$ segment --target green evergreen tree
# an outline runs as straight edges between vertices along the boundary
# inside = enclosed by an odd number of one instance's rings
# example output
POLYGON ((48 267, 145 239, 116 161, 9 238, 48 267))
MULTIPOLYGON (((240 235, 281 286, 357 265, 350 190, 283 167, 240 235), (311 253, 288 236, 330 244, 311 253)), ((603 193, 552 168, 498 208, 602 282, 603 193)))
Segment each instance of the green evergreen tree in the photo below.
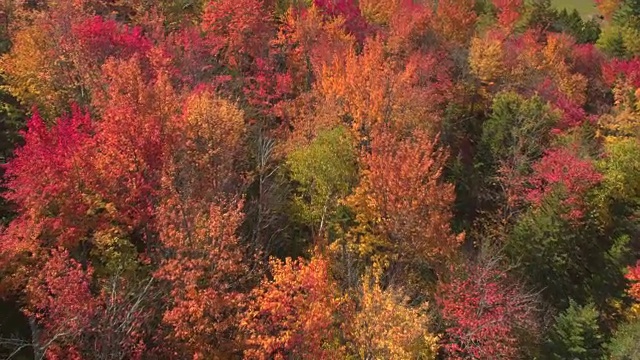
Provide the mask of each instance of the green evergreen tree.
POLYGON ((549 196, 539 208, 533 209, 522 215, 513 228, 506 244, 507 254, 517 266, 518 271, 534 288, 541 289, 543 297, 554 307, 561 309, 569 306, 569 297, 584 303, 592 298, 601 310, 614 311, 608 308, 607 300, 613 298, 619 299, 623 296, 625 285, 623 272, 629 253, 628 249, 629 237, 625 235, 618 235, 619 229, 605 228, 593 213, 587 214, 584 222, 578 227, 566 219, 566 209, 561 202, 561 192, 549 196))
POLYGON ((603 353, 603 343, 604 337, 600 329, 598 322, 599 313, 594 304, 590 303, 584 306, 580 306, 575 302, 572 299, 568 308, 556 318, 556 322, 552 329, 548 340, 549 354, 549 359, 560 360, 569 360, 573 359, 588 360, 598 360, 602 359, 603 353))
POLYGON ((497 180, 498 173, 501 168, 510 170, 513 174, 524 175, 529 174, 531 164, 542 156, 544 150, 550 142, 550 132, 553 126, 557 121, 557 116, 546 103, 536 96, 528 99, 513 92, 504 92, 496 95, 491 108, 492 112, 488 119, 483 123, 479 143, 479 148, 475 158, 475 165, 479 172, 482 180, 482 190, 479 194, 483 205, 501 207, 504 193, 497 180))
POLYGON ((540 156, 549 139, 549 132, 558 119, 546 103, 537 97, 526 99, 517 94, 510 92, 497 94, 493 101, 491 117, 483 124, 480 145, 484 159, 480 159, 481 163, 496 165, 502 161, 515 161, 524 166, 540 156))
POLYGON ((626 57, 628 51, 625 44, 621 29, 617 27, 612 27, 605 30, 601 35, 597 42, 598 47, 605 53, 611 56, 616 57, 622 58, 626 57))
POLYGON ((614 335, 611 341, 607 346, 610 360, 631 360, 640 359, 640 320, 635 320, 621 325, 614 335))
POLYGON ((640 0, 624 0, 619 8, 616 12, 613 17, 614 23, 618 25, 629 26, 637 27, 640 26, 640 0))

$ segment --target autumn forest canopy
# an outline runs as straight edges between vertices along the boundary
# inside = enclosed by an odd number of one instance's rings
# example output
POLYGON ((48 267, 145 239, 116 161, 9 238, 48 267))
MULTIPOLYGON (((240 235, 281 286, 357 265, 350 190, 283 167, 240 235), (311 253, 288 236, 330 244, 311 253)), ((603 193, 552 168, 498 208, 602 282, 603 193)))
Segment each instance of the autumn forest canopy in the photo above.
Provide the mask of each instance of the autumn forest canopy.
POLYGON ((596 0, 592 16, 557 8, 547 0, 0 0, 0 359, 184 359, 329 360, 461 359, 640 360, 640 0, 596 0))

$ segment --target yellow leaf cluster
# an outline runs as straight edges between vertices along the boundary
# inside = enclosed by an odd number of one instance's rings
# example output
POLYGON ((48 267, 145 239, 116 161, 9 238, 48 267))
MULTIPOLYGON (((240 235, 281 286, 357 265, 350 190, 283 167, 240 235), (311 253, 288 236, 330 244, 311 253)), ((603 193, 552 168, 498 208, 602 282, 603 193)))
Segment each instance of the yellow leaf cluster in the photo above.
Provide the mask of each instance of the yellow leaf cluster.
POLYGON ((577 103, 583 105, 586 101, 587 79, 584 75, 577 73, 573 73, 570 68, 570 64, 567 61, 575 44, 574 41, 563 35, 550 35, 547 39, 547 43, 543 49, 540 67, 552 74, 561 92, 577 103))
POLYGON ((92 255, 97 259, 96 263, 101 265, 96 269, 99 274, 110 275, 118 274, 119 275, 132 272, 136 270, 138 266, 137 256, 137 252, 133 244, 129 241, 121 230, 117 228, 110 228, 94 233, 94 247, 91 251, 92 255))
POLYGON ((359 309, 348 327, 348 337, 359 356, 364 359, 407 359, 435 359, 438 348, 438 337, 430 333, 427 328, 428 318, 425 314, 427 307, 427 303, 417 308, 412 308, 406 305, 407 301, 399 292, 393 289, 383 290, 378 279, 373 280, 369 275, 363 278, 362 294, 359 300, 359 309))
POLYGON ((387 25, 391 20, 391 18, 398 8, 401 2, 397 0, 359 0, 359 5, 362 13, 367 20, 371 23, 381 25, 387 25))
POLYGON ((618 84, 613 90, 615 103, 614 111, 610 114, 605 114, 599 118, 599 135, 603 136, 607 141, 612 142, 626 138, 640 138, 640 89, 633 91, 627 86, 623 84, 618 84))
POLYGON ((173 160, 172 169, 167 169, 179 192, 199 197, 210 199, 224 189, 234 188, 239 184, 234 160, 240 157, 243 147, 243 141, 245 132, 244 113, 233 103, 218 97, 210 91, 202 91, 194 94, 187 98, 182 116, 177 122, 174 132, 181 140, 176 142, 179 146, 173 150, 173 160))
POLYGON ((483 37, 474 37, 471 42, 469 57, 469 63, 472 73, 485 82, 492 82, 504 76, 505 68, 503 61, 504 53, 503 55, 502 40, 485 36, 483 37))
POLYGON ((211 92, 207 91, 203 91, 192 96, 187 100, 185 114, 187 126, 185 130, 186 135, 191 139, 205 138, 213 144, 219 146, 224 143, 236 146, 240 142, 245 130, 244 125, 244 113, 234 104, 227 100, 219 98, 211 92))
POLYGON ((615 11, 620 7, 621 1, 622 0, 601 0, 597 2, 597 7, 600 13, 608 20, 610 20, 615 11))
POLYGON ((17 32, 13 41, 14 45, 11 52, 3 56, 0 60, 0 69, 7 82, 7 90, 21 101, 26 106, 37 104, 47 113, 59 113, 64 105, 64 99, 68 99, 68 94, 58 87, 57 71, 55 67, 55 59, 46 52, 52 48, 51 38, 44 32, 33 26, 22 28, 17 32))

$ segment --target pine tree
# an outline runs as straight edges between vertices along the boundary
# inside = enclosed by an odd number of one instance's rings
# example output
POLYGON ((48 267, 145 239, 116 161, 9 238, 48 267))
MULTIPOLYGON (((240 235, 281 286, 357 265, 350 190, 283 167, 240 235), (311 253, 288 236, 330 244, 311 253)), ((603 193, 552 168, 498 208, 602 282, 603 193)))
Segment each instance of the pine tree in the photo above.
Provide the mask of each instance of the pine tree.
POLYGON ((556 323, 552 329, 549 340, 549 358, 558 360, 577 359, 586 360, 595 359, 601 359, 603 354, 603 335, 598 324, 599 312, 592 303, 582 306, 571 300, 569 308, 559 315, 556 320, 556 323))

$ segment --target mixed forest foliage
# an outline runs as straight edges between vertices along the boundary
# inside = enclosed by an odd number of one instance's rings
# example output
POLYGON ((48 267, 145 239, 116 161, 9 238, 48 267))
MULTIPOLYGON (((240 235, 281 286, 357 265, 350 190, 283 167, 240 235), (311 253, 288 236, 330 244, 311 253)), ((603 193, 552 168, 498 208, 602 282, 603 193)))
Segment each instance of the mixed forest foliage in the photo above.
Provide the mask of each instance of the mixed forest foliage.
POLYGON ((640 0, 597 0, 598 17, 583 18, 577 12, 559 11, 544 0, 4 0, 0 2, 0 147, 2 199, 0 207, 0 357, 26 359, 640 359, 640 0))

